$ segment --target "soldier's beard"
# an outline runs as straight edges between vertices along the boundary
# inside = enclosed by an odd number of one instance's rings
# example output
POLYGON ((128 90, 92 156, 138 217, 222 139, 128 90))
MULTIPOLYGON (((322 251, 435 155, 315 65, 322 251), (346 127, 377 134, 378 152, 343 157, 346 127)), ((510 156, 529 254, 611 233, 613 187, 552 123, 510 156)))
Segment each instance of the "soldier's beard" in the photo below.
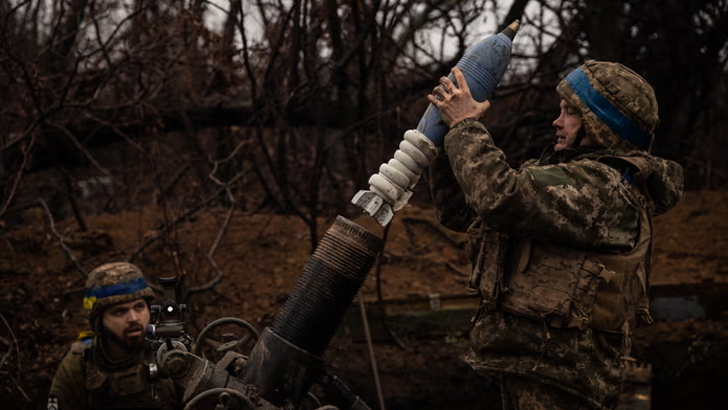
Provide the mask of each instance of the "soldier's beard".
POLYGON ((126 347, 131 348, 136 350, 144 345, 145 339, 144 332, 145 330, 140 323, 135 323, 130 324, 122 333, 121 338, 119 335, 113 334, 113 337, 119 342, 126 347))
POLYGON ((145 345, 143 336, 141 337, 136 336, 132 337, 126 336, 124 334, 132 331, 131 329, 142 327, 140 323, 134 326, 130 326, 120 335, 104 329, 98 340, 99 344, 99 348, 95 349, 96 359, 101 367, 108 370, 120 369, 124 369, 138 363, 140 353, 144 351, 145 345))

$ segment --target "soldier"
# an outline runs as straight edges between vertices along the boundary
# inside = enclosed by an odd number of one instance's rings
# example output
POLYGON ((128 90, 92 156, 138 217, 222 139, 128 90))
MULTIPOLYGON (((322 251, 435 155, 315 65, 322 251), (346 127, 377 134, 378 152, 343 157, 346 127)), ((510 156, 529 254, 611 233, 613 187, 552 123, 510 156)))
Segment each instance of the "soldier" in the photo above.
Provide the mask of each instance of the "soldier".
POLYGON ((658 120, 657 102, 652 87, 640 76, 622 64, 589 60, 558 84, 561 114, 553 123, 557 138, 538 160, 529 160, 517 169, 511 168, 485 128, 478 120, 490 106, 489 102, 478 103, 472 98, 461 71, 453 69, 457 85, 445 77, 428 98, 440 111, 449 129, 442 151, 430 169, 432 195, 440 222, 450 229, 470 233, 473 269, 469 284, 482 295, 482 303, 474 317, 470 335, 471 349, 464 359, 478 374, 499 376, 504 409, 614 409, 618 403, 621 374, 631 359, 631 335, 638 321, 650 323, 648 292, 652 247, 652 216, 670 210, 680 198, 683 187, 682 167, 676 163, 648 154, 658 120))
POLYGON ((57 410, 72 409, 76 410, 93 409, 173 409, 176 398, 171 382, 164 380, 157 382, 157 398, 153 397, 152 385, 148 380, 149 370, 148 353, 145 341, 146 328, 150 321, 149 305, 154 298, 154 294, 141 271, 134 265, 123 262, 105 264, 93 270, 87 280, 83 304, 88 313, 89 321, 93 332, 89 335, 83 332, 79 341, 74 344, 61 363, 52 382, 47 408, 57 410))

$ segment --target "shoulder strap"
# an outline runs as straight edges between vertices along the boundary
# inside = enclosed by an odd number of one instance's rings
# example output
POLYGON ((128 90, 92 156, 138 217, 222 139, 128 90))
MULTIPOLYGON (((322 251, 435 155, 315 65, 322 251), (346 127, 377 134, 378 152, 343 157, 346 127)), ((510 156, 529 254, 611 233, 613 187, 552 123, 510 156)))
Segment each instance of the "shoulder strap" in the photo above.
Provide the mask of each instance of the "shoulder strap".
POLYGON ((625 162, 629 164, 633 168, 638 172, 634 175, 634 179, 637 184, 641 184, 645 182, 649 177, 652 173, 652 169, 651 162, 646 158, 642 156, 615 156, 614 158, 625 162))

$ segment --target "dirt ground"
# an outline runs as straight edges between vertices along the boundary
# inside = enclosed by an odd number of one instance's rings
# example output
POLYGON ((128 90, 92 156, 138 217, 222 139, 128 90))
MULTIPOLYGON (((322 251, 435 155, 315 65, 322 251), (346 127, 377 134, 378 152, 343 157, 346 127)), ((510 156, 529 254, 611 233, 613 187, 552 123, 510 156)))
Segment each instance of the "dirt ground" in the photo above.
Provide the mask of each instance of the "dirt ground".
MULTIPOLYGON (((709 317, 684 320, 662 320, 636 332, 635 357, 653 364, 653 409, 723 409, 728 401, 728 316, 723 312, 728 280, 728 192, 688 192, 675 210, 655 219, 656 240, 652 283, 655 293, 697 295, 698 299, 712 301, 709 317)), ((86 329, 85 315, 81 307, 83 275, 63 250, 41 209, 28 216, 35 221, 26 228, 0 231, 0 409, 44 408, 45 396, 56 367, 79 331, 86 329)), ((248 320, 260 330, 270 324, 303 271, 311 251, 308 229, 297 217, 235 213, 213 257, 225 275, 216 289, 192 294, 187 300, 192 324, 198 328, 218 318, 232 316, 248 320)), ((473 376, 457 357, 466 352, 465 328, 428 324, 415 329, 392 328, 392 333, 375 338, 374 350, 386 409, 495 409, 499 394, 492 381, 473 376)), ((56 222, 56 232, 67 232, 63 242, 85 271, 107 261, 128 259, 142 242, 150 240, 150 245, 134 260, 153 281, 164 276, 182 276, 185 290, 206 283, 216 277, 206 256, 224 219, 226 210, 196 214, 190 221, 179 224, 169 236, 160 236, 156 229, 164 215, 155 209, 87 217, 88 232, 81 232, 73 219, 56 222)), ((360 293, 369 304, 379 299, 377 277, 383 300, 427 297, 431 294, 466 295, 468 265, 464 235, 449 232, 439 227, 431 210, 412 206, 398 213, 388 232, 380 268, 373 270, 360 293)), ((374 409, 378 401, 367 345, 360 337, 337 333, 324 356, 329 371, 342 378, 374 409)), ((365 215, 352 219, 378 235, 380 228, 365 215)), ((318 221, 321 234, 332 224, 331 218, 318 221)))

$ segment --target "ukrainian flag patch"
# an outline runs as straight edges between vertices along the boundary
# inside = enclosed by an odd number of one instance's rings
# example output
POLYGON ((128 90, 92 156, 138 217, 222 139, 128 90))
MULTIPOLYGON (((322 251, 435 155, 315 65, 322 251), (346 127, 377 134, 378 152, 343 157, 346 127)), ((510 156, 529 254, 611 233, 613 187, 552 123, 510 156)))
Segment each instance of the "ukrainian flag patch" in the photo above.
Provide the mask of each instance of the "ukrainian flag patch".
POLYGON ((85 297, 83 300, 83 305, 86 310, 92 310, 95 303, 97 299, 95 296, 91 296, 89 297, 85 297))

